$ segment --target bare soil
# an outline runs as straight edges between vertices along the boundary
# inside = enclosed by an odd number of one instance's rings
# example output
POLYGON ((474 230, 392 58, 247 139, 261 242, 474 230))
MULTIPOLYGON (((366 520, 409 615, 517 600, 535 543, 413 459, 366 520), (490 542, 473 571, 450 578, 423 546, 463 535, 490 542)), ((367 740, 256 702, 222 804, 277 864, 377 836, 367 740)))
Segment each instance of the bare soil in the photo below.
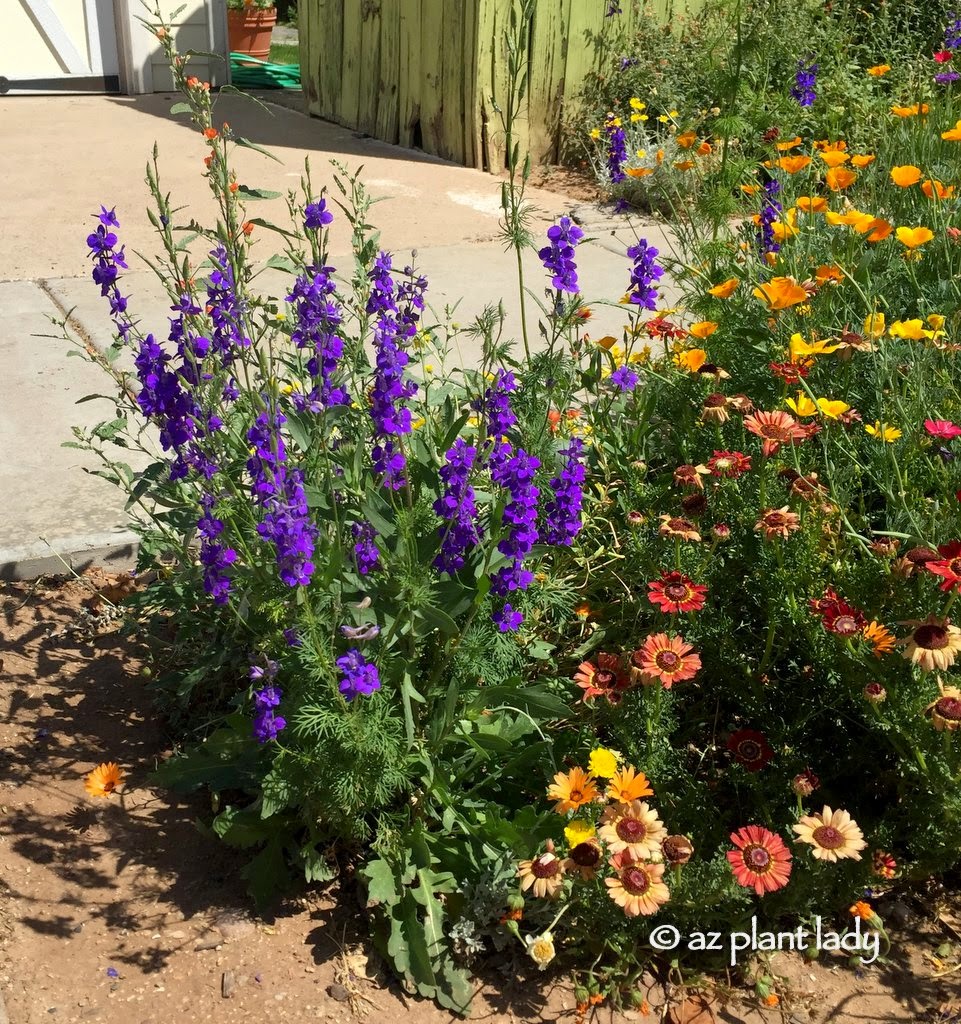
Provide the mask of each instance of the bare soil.
MULTIPOLYGON (((196 826, 211 810, 149 786, 149 775, 168 747, 137 661, 135 644, 120 636, 94 591, 120 594, 123 580, 93 569, 81 580, 7 584, 0 589, 0 1024, 88 1022, 147 1024, 201 1020, 219 1024, 266 1019, 278 1022, 382 1020, 427 1024, 452 1020, 451 1015, 402 991, 367 944, 365 917, 349 885, 310 889, 261 918, 253 915, 237 876, 242 861, 196 826), (96 802, 84 792, 83 778, 97 763, 118 761, 128 775, 121 796, 96 802)), ((759 1010, 750 990, 713 983, 693 994, 650 984, 650 1012, 596 1010, 597 1019, 668 1021, 678 1024, 786 1022, 793 1024, 961 1021, 961 897, 934 890, 923 900, 903 896, 888 908, 894 946, 888 965, 854 972, 840 956, 809 963, 794 955, 775 955, 769 967, 782 1000, 776 1009, 759 1010)), ((523 958, 490 966, 475 1005, 476 1020, 574 1022, 573 994, 563 977, 538 974, 523 958)))

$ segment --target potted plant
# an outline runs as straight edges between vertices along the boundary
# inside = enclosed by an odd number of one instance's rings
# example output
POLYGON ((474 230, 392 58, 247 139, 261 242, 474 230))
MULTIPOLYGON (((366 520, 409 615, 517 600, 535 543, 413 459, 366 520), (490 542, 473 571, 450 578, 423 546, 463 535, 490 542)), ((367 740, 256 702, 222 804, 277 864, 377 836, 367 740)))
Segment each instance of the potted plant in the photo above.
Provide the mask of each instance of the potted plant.
POLYGON ((242 53, 263 61, 268 61, 273 28, 277 20, 277 11, 273 0, 227 0, 228 26, 228 39, 231 52, 242 53))

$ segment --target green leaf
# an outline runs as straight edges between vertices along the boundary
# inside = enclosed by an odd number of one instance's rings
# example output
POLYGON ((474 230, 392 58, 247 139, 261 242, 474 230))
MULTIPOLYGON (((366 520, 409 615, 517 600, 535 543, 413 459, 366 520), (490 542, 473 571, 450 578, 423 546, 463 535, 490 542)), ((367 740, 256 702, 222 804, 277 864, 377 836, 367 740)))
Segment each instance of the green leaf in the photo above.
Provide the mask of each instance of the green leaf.
POLYGON ((172 105, 169 111, 171 115, 176 115, 184 113, 192 115, 193 109, 189 103, 185 102, 179 102, 172 105))
POLYGON ((324 855, 319 851, 313 843, 307 843, 298 852, 298 859, 302 862, 305 880, 310 883, 329 881, 337 875, 335 866, 329 863, 324 855))
POLYGON ((249 223, 268 229, 290 238, 296 238, 295 234, 273 223, 262 218, 252 218, 249 223))
POLYGON ((470 707, 475 711, 499 705, 509 706, 525 712, 535 719, 563 719, 569 717, 570 709, 566 702, 542 686, 527 686, 506 684, 481 688, 471 702, 470 707))
POLYGON ((243 199, 252 200, 270 200, 280 198, 283 194, 277 191, 255 188, 243 185, 239 185, 236 195, 243 199))
POLYGON ((288 257, 281 254, 275 254, 265 261, 264 266, 266 268, 278 269, 291 274, 296 272, 297 268, 293 261, 288 257))
POLYGON ((425 605, 417 608, 417 617, 429 627, 425 631, 418 630, 419 635, 423 635, 436 629, 449 636, 455 635, 460 631, 457 623, 445 612, 439 608, 429 605, 425 605))
POLYGON ((241 874, 247 881, 250 893, 258 907, 264 907, 269 899, 289 884, 290 877, 280 840, 272 837, 268 842, 264 849, 246 865, 241 874))
POLYGON ((378 858, 367 863, 359 872, 367 887, 367 908, 371 909, 376 906, 381 905, 391 906, 399 900, 398 880, 390 863, 382 858, 378 858))
POLYGON ((252 149, 279 163, 283 163, 280 159, 266 149, 251 141, 245 138, 239 136, 234 138, 234 142, 241 147, 252 149))
POLYGON ((92 434, 102 440, 109 440, 128 426, 125 418, 119 418, 114 420, 99 424, 93 429, 92 434))
POLYGON ((90 401, 98 399, 104 399, 112 402, 116 402, 116 397, 100 394, 90 394, 76 400, 75 404, 83 404, 90 401))

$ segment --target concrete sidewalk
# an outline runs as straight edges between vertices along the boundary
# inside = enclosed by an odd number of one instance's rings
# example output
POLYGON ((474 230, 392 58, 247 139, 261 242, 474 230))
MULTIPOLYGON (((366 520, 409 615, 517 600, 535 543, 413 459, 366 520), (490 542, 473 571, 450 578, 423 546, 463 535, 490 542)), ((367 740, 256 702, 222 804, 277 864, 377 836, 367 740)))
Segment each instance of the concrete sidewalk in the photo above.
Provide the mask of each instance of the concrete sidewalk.
MULTIPOLYGON (((157 279, 136 254, 156 254, 158 246, 144 212, 150 201, 143 170, 157 140, 162 184, 183 217, 213 223, 216 207, 201 175, 206 147, 196 131, 167 113, 176 96, 141 97, 26 97, 0 100, 0 118, 6 130, 0 162, 0 362, 0 578, 22 578, 88 563, 131 560, 134 549, 119 488, 84 471, 96 469, 82 451, 62 448, 74 425, 89 427, 114 415, 109 401, 75 402, 89 393, 111 393, 111 380, 95 367, 67 354, 72 346, 57 338, 49 320, 70 314, 68 329, 77 343, 105 347, 112 339, 106 305, 90 280, 85 241, 100 203, 116 207, 131 269, 124 277, 124 292, 132 296, 130 309, 146 328, 166 337, 169 304, 157 279)), ((503 300, 508 312, 506 336, 519 337, 516 266, 498 238, 500 180, 368 138, 272 104, 267 112, 238 96, 219 99, 216 113, 238 133, 272 150, 279 164, 249 150, 237 150, 238 179, 245 185, 284 192, 298 185, 306 157, 310 156, 314 193, 333 184, 332 158, 363 172, 363 180, 375 199, 370 218, 381 231, 381 243, 402 265, 416 249, 416 266, 430 279, 428 297, 435 311, 459 302, 453 318, 466 325, 488 304, 503 300)), ((624 251, 640 234, 665 252, 668 243, 657 224, 612 220, 557 193, 531 190, 535 232, 542 238, 549 224, 576 206, 591 240, 578 249, 579 278, 585 299, 615 302, 627 290, 630 266, 624 251)), ((349 225, 339 215, 332 230, 331 262, 350 273, 349 225)), ((593 334, 620 333, 624 314, 614 306, 594 305, 593 334)), ((284 200, 250 203, 249 214, 283 225, 288 216, 284 200)), ((548 281, 533 252, 524 266, 529 288, 540 295, 548 281)), ((280 247, 271 233, 257 228, 254 258, 264 258, 280 247)), ((272 295, 282 296, 289 284, 278 271, 258 279, 272 295)), ((462 358, 473 362, 477 352, 465 351, 462 358)))

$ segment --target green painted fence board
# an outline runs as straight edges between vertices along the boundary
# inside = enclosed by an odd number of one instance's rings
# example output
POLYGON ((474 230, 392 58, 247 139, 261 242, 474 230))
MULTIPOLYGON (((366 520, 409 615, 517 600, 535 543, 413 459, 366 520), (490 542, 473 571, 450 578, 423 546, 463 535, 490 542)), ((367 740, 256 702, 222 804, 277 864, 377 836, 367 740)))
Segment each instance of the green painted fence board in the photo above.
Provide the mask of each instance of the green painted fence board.
MULTIPOLYGON (((398 115, 397 141, 400 145, 410 147, 420 138, 421 52, 420 26, 422 17, 421 0, 400 0, 399 20, 398 115)), ((386 141, 395 141, 385 135, 386 141)))
POLYGON ((357 128, 359 122, 360 106, 360 88, 363 71, 361 58, 362 52, 362 8, 366 6, 365 0, 343 0, 343 47, 341 69, 341 87, 338 106, 338 115, 335 119, 349 126, 357 128))
POLYGON ((381 47, 381 8, 382 0, 368 0, 360 3, 361 12, 360 83, 356 127, 365 134, 375 135, 377 129, 379 97, 381 47))
POLYGON ((394 141, 398 136, 399 110, 400 36, 400 13, 403 0, 381 0, 380 23, 380 57, 377 87, 377 99, 375 113, 375 122, 372 134, 379 138, 394 141))

